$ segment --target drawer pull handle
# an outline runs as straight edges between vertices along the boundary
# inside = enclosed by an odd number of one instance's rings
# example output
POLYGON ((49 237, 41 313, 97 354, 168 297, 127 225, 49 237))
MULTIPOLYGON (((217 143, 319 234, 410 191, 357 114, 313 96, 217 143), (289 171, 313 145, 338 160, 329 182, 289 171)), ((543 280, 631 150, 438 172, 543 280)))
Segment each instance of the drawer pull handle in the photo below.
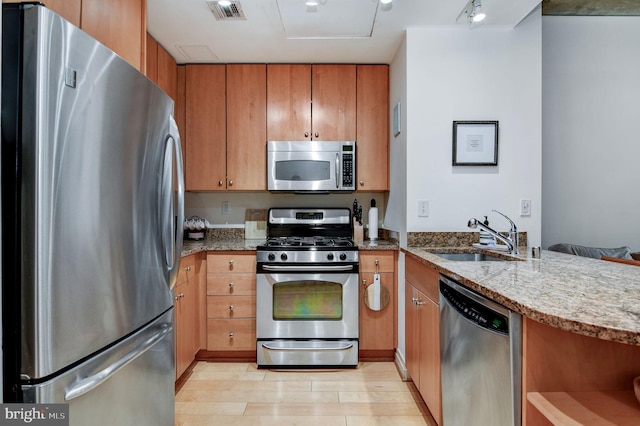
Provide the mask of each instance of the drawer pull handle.
POLYGON ((188 272, 191 271, 191 267, 189 266, 185 267, 184 270, 188 272))
POLYGON ((230 311, 233 311, 234 309, 234 305, 230 305, 229 308, 230 311))
POLYGON ((230 288, 233 288, 234 287, 234 283, 232 282, 230 282, 229 285, 230 288))
POLYGON ((233 260, 229 260, 229 265, 231 265, 231 267, 234 263, 234 261, 233 260))
POLYGON ((229 338, 234 338, 234 333, 232 332, 229 333, 229 338))

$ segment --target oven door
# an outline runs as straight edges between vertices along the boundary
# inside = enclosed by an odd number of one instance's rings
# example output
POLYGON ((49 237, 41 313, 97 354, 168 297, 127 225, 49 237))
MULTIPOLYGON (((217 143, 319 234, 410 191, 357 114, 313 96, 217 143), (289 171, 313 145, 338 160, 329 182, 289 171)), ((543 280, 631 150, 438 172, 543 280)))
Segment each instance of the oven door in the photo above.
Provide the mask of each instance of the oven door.
POLYGON ((259 366, 311 366, 316 367, 339 366, 356 366, 358 362, 358 275, 353 273, 260 273, 257 277, 256 317, 257 359, 259 366))

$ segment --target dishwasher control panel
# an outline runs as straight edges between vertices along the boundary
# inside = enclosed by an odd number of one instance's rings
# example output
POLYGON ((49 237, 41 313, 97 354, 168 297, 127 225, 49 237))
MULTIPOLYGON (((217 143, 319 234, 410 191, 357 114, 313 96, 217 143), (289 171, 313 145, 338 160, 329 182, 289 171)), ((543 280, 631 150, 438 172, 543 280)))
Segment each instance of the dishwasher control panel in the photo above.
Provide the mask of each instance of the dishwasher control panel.
POLYGON ((476 302, 470 298, 453 289, 447 285, 441 282, 440 285, 440 292, 443 296, 456 311, 466 319, 481 327, 501 334, 508 335, 508 318, 476 302))

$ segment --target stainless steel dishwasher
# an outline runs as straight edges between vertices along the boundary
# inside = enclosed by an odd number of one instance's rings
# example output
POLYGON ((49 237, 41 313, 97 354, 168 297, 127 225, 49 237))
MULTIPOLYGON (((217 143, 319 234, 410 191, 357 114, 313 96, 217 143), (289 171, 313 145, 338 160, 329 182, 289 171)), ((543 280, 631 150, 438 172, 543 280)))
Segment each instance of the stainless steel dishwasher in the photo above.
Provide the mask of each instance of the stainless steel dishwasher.
POLYGON ((446 277, 440 275, 440 337, 443 426, 521 426, 522 338, 522 320, 521 316, 446 277))

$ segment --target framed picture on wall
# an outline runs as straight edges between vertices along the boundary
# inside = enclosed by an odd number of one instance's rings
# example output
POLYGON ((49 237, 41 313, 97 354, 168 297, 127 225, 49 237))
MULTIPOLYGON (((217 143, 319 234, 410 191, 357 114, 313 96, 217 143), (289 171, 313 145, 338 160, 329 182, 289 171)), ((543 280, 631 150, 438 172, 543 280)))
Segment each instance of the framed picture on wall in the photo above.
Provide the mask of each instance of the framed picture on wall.
POLYGON ((452 161, 452 166, 496 166, 498 163, 498 121, 453 121, 453 138, 452 161))

